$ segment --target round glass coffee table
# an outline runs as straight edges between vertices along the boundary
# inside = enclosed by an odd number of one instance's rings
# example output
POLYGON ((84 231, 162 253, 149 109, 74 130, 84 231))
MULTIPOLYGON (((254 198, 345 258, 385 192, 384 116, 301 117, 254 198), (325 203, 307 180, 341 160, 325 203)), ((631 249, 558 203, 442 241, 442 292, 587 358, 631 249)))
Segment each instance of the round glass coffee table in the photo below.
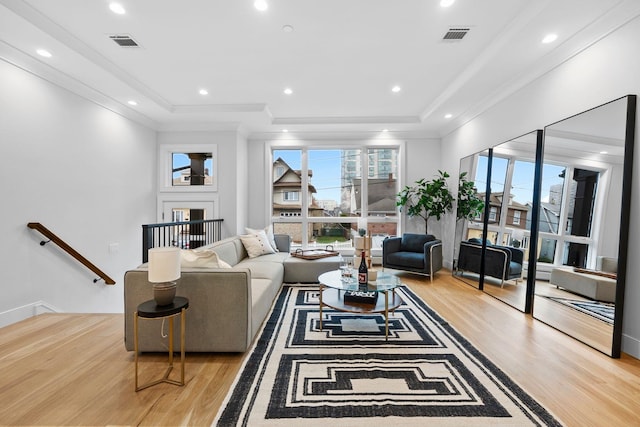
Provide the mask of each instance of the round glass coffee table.
POLYGON ((385 318, 385 339, 388 340, 388 315, 402 304, 401 298, 396 294, 395 289, 402 284, 396 276, 378 271, 376 281, 371 281, 366 285, 359 285, 355 277, 342 277, 340 269, 321 274, 318 279, 320 283, 319 298, 319 326, 322 331, 322 311, 324 306, 340 311, 345 312, 366 314, 377 313, 383 313, 385 318), (374 292, 376 297, 382 294, 385 298, 377 298, 374 303, 345 301, 345 294, 349 291, 374 292))

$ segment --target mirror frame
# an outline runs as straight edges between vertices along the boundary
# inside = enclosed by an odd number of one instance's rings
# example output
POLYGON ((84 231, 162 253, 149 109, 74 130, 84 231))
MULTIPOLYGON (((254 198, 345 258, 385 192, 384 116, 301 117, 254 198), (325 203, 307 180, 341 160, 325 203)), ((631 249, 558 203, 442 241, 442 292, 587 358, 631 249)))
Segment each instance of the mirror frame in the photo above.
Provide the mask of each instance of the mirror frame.
MULTIPOLYGON (((545 126, 545 137, 547 128, 614 102, 626 100, 626 106, 623 171, 622 176, 622 194, 618 246, 618 264, 616 282, 615 303, 614 320, 609 353, 586 343, 585 344, 613 358, 620 358, 621 354, 623 309, 624 309, 624 297, 626 282, 628 235, 630 219, 630 206, 635 136, 637 95, 627 95, 626 96, 618 98, 545 126)), ((540 158, 539 166, 542 170, 544 146, 539 152, 540 158)), ((532 316, 537 320, 546 323, 543 319, 535 316, 535 311, 532 316)), ((570 336, 572 335, 553 326, 549 325, 570 336)), ((537 182, 540 186, 542 182, 537 182)))
MULTIPOLYGON (((622 328, 627 266, 627 256, 629 236, 632 178, 634 155, 637 105, 637 95, 630 94, 602 104, 590 109, 545 126, 545 130, 550 126, 613 102, 626 99, 626 117, 625 126, 622 195, 620 219, 620 232, 618 244, 618 264, 616 284, 614 321, 610 353, 595 349, 614 358, 621 358, 622 328)), ((525 307, 524 312, 532 315, 537 320, 546 323, 533 315, 537 264, 537 254, 542 183, 542 174, 544 158, 544 142, 545 132, 538 129, 536 133, 536 147, 533 198, 527 280, 525 307)), ((483 240, 481 256, 482 261, 478 289, 484 290, 484 262, 488 229, 488 215, 485 214, 483 224, 483 240)), ((487 212, 489 202, 491 170, 493 155, 493 147, 488 149, 489 156, 485 205, 485 212, 487 212)), ((454 235, 454 245, 458 243, 454 235)))

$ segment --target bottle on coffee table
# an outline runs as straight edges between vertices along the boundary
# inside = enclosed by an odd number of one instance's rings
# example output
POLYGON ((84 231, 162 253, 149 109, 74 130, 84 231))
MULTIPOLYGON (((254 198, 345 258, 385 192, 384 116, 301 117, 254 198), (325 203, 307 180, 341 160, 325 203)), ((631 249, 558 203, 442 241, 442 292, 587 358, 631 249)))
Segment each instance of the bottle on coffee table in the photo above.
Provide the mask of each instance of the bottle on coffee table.
POLYGON ((358 271, 358 283, 361 285, 367 285, 368 279, 368 270, 366 261, 365 256, 365 251, 362 251, 361 256, 361 262, 358 271))

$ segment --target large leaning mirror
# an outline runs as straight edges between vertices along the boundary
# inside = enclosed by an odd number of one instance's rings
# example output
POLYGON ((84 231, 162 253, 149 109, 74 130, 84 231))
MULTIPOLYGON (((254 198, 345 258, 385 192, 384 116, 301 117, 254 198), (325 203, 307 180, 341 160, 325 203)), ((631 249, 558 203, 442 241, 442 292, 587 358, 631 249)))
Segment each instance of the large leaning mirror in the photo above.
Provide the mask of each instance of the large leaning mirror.
POLYGON ((478 245, 483 235, 484 194, 486 190, 489 158, 489 151, 486 150, 461 159, 459 172, 458 199, 456 206, 457 217, 454 244, 454 266, 453 273, 455 277, 476 288, 480 288, 480 271, 481 259, 480 252, 481 246, 478 245), (463 259, 459 257, 462 251, 463 259))
POLYGON ((622 321, 622 303, 624 294, 633 144, 634 140, 636 96, 627 96, 545 127, 536 276, 533 312, 534 317, 613 357, 619 357, 622 321))
POLYGON ((530 311, 533 280, 528 278, 528 264, 531 241, 530 236, 536 234, 537 223, 532 223, 533 209, 537 207, 534 195, 534 178, 536 167, 536 155, 542 141, 542 131, 538 130, 513 139, 490 149, 461 159, 455 245, 456 277, 522 311, 530 311), (474 203, 474 198, 481 203, 474 203), (481 209, 473 209, 479 205, 481 209))
POLYGON ((529 251, 532 226, 531 220, 534 203, 534 179, 536 163, 536 152, 541 131, 535 131, 496 146, 493 150, 490 184, 489 213, 487 228, 487 237, 484 261, 484 282, 482 287, 485 292, 522 311, 527 311, 527 283, 529 251))

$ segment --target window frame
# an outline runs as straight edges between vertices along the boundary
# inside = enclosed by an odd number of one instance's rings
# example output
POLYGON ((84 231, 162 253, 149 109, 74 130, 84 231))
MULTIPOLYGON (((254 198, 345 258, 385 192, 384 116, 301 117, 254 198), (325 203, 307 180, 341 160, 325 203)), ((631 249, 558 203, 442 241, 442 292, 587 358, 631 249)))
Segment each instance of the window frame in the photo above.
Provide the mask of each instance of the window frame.
MULTIPOLYGON (((357 224, 359 218, 366 218, 368 224, 379 223, 395 222, 398 235, 402 229, 402 216, 397 206, 395 216, 369 216, 367 203, 361 203, 361 210, 364 215, 360 217, 314 217, 308 216, 308 209, 310 198, 306 191, 301 196, 301 216, 282 217, 273 215, 273 183, 274 179, 273 154, 274 150, 301 150, 301 170, 308 170, 308 152, 312 150, 360 150, 361 162, 369 163, 368 154, 368 149, 394 149, 398 151, 397 158, 397 187, 401 189, 404 185, 404 160, 405 142, 396 140, 382 141, 368 140, 346 141, 330 141, 288 140, 286 141, 268 141, 265 145, 265 169, 268 179, 265 180, 266 208, 266 223, 275 224, 280 222, 291 223, 301 223, 303 230, 316 223, 350 223, 357 224)), ((368 185, 368 169, 364 168, 360 172, 362 183, 368 185)), ((302 173, 302 188, 308 188, 309 181, 308 174, 302 173)), ((301 247, 306 248, 310 246, 307 235, 303 233, 301 247)), ((360 196, 367 201, 367 192, 364 188, 360 196)))
POLYGON ((158 148, 158 174, 159 192, 186 193, 193 193, 214 192, 218 192, 218 165, 217 144, 160 144, 158 148), (173 186, 173 177, 171 172, 173 168, 173 153, 211 153, 212 157, 212 169, 211 173, 212 185, 182 186, 173 186))

